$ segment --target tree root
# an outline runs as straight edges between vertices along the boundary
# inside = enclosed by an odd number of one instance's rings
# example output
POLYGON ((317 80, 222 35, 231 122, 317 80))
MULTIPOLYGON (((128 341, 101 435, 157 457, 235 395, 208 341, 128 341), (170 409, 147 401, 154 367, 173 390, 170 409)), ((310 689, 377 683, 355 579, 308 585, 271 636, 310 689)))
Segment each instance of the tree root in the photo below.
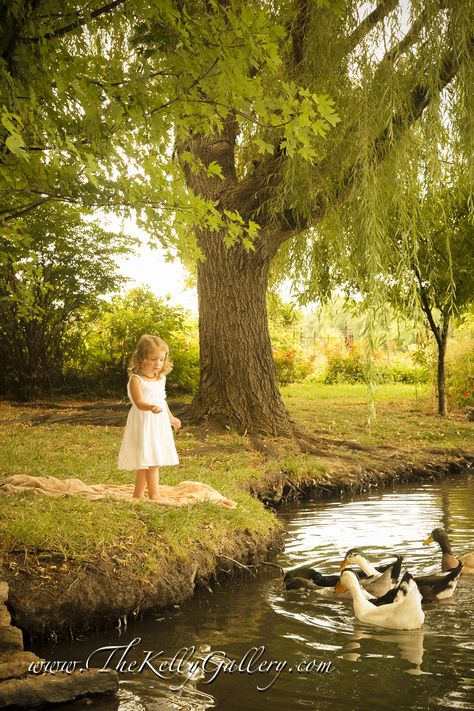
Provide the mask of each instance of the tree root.
POLYGON ((343 447, 351 450, 365 452, 371 452, 375 448, 349 440, 343 440, 324 437, 316 437, 298 426, 294 428, 295 439, 299 442, 303 443, 308 446, 316 448, 322 444, 331 447, 335 446, 339 447, 343 447))

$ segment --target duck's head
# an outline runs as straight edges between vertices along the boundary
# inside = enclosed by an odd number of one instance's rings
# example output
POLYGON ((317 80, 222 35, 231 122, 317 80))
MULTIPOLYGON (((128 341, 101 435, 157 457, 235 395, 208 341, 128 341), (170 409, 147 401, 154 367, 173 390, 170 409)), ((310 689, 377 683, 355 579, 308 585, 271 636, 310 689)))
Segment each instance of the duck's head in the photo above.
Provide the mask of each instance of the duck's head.
POLYGON ((339 572, 343 571, 350 565, 357 562, 357 559, 360 559, 362 557, 362 553, 360 549, 356 548, 353 548, 348 550, 346 554, 343 562, 338 569, 339 572))
POLYGON ((430 534, 428 538, 424 542, 423 540, 423 545, 428 545, 433 542, 438 543, 443 551, 451 551, 450 546, 447 534, 442 528, 435 528, 430 534))

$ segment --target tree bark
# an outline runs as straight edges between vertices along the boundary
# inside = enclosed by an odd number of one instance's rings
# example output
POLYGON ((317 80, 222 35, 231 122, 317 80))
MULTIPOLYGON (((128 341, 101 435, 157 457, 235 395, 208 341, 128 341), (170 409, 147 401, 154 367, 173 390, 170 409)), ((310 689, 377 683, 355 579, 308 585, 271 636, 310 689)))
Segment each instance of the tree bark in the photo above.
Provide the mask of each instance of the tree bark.
POLYGON ((429 297, 424 287, 422 277, 418 267, 414 267, 415 275, 418 282, 418 290, 421 306, 427 318, 428 324, 436 340, 438 356, 437 359, 437 383, 438 405, 438 414, 445 417, 448 413, 447 402, 445 364, 445 358, 449 328, 450 316, 449 312, 444 311, 440 308, 441 315, 439 325, 436 323, 429 297))
POLYGON ((438 329, 439 336, 436 340, 438 349, 437 370, 437 381, 438 403, 438 414, 441 416, 447 416, 448 412, 447 401, 446 382, 445 363, 445 359, 449 325, 449 317, 445 317, 443 321, 442 328, 438 329))
MULTIPOLYGON (((247 250, 239 242, 230 247, 226 245, 222 235, 202 229, 196 231, 197 242, 205 258, 199 262, 197 279, 199 311, 200 365, 200 384, 187 416, 196 421, 208 419, 241 432, 289 436, 293 435, 293 426, 279 391, 268 326, 266 303, 269 267, 280 245, 278 227, 267 232, 264 227, 265 222, 260 215, 261 231, 256 241, 254 250, 247 250)), ((244 189, 237 179, 234 154, 238 125, 233 119, 225 123, 221 133, 210 136, 196 136, 185 146, 179 146, 178 150, 188 149, 205 166, 215 160, 222 168, 222 177, 208 176, 204 171, 196 172, 183 165, 188 186, 197 194, 218 204, 220 210, 238 210, 244 220, 252 219, 256 191, 251 187, 244 189)))
POLYGON ((241 246, 226 247, 219 235, 200 233, 199 242, 207 259, 198 265, 199 326, 201 383, 190 409, 191 417, 198 420, 209 418, 242 433, 248 431, 261 434, 291 435, 292 424, 279 392, 267 321, 266 296, 270 257, 263 254, 261 250, 247 251, 241 246))

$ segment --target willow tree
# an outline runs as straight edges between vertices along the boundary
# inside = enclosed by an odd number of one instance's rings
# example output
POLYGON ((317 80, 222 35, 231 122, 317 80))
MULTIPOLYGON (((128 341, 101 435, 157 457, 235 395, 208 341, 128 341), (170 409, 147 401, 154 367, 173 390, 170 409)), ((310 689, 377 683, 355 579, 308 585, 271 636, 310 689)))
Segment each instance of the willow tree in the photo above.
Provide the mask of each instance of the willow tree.
POLYGON ((71 1, 58 8, 52 0, 22 0, 25 16, 14 18, 26 31, 13 27, 2 44, 10 81, 3 123, 8 135, 6 149, 10 193, 18 200, 11 218, 41 199, 74 199, 134 206, 158 240, 175 247, 186 261, 196 261, 200 317, 201 383, 191 409, 196 418, 212 416, 240 429, 289 435, 293 428, 278 391, 265 311, 265 295, 270 269, 302 269, 310 276, 308 293, 327 282, 348 251, 344 236, 336 228, 330 241, 320 237, 319 226, 337 223, 337 211, 344 205, 363 214, 358 242, 361 261, 372 284, 384 266, 384 213, 379 204, 402 199, 386 176, 389 165, 398 160, 397 172, 404 173, 402 157, 416 148, 416 125, 423 125, 436 154, 435 138, 445 115, 450 114, 451 130, 463 151, 473 128, 464 108, 472 104, 472 8, 455 0, 383 0, 369 5, 358 0, 278 0, 271 4, 250 0, 171 1, 116 0, 105 5, 90 2, 86 15, 71 1), (43 79, 45 97, 39 99, 35 85, 43 79), (34 60, 44 73, 30 71, 34 60), (32 111, 21 109, 24 100, 32 111), (16 171, 9 163, 19 161, 16 171))
MULTIPOLYGON (((260 228, 250 244, 244 240, 228 240, 204 224, 196 226, 196 242, 205 259, 199 260, 197 276, 200 317, 201 381, 192 409, 197 417, 212 416, 231 422, 241 430, 289 434, 293 428, 277 388, 265 310, 265 293, 272 264, 300 279, 308 276, 308 294, 324 287, 323 276, 333 274, 349 252, 355 253, 372 291, 388 264, 386 237, 387 204, 406 198, 393 176, 405 174, 407 157, 414 155, 420 136, 431 145, 433 166, 437 161, 437 138, 449 114, 450 130, 459 150, 472 151, 472 117, 466 107, 472 106, 473 9, 466 4, 441 0, 404 3, 385 0, 371 7, 356 1, 334 3, 299 1, 272 4, 272 22, 284 28, 279 43, 279 62, 255 64, 253 56, 243 57, 239 79, 255 86, 252 102, 230 98, 225 105, 215 93, 215 76, 226 76, 224 47, 245 45, 251 41, 242 29, 242 16, 251 17, 265 6, 219 2, 202 5, 213 35, 198 39, 216 50, 211 73, 200 85, 196 105, 213 104, 221 122, 202 131, 179 132, 176 145, 191 192, 212 201, 221 213, 249 225, 256 222, 260 228), (350 248, 337 216, 342 206, 359 216, 360 227, 350 248), (318 225, 334 225, 330 241, 318 238, 318 225), (270 93, 274 106, 260 100, 270 93), (235 31, 236 15, 240 32, 235 31)), ((258 36, 258 22, 252 21, 252 36, 258 36)))

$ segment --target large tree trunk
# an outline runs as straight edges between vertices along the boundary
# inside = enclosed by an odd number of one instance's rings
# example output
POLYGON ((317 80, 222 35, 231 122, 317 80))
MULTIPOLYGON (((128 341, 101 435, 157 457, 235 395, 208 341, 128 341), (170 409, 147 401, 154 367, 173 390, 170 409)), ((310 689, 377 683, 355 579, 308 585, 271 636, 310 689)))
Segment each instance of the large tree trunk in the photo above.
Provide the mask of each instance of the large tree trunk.
POLYGON ((199 326, 201 379, 199 388, 191 407, 191 415, 197 419, 209 417, 242 432, 249 431, 262 434, 289 435, 292 430, 290 419, 279 392, 268 327, 266 307, 266 293, 270 258, 263 255, 260 250, 246 251, 240 246, 226 247, 221 237, 214 234, 201 234, 199 241, 207 259, 198 265, 199 326))
MULTIPOLYGON (((272 348, 269 335, 266 307, 266 296, 269 266, 281 242, 277 227, 270 235, 265 232, 265 221, 261 212, 258 219, 262 229, 255 242, 255 250, 245 250, 240 241, 230 247, 226 245, 222 234, 197 230, 197 241, 205 259, 198 263, 198 286, 200 353, 200 385, 190 409, 190 416, 197 420, 209 418, 239 431, 290 436, 293 430, 289 415, 279 393, 272 348)), ((214 161, 222 167, 222 178, 217 178, 202 171, 193 171, 187 163, 184 170, 188 184, 196 194, 213 201, 222 210, 238 210, 245 220, 251 219, 259 203, 256 199, 257 188, 251 185, 240 191, 236 174, 234 150, 238 126, 234 120, 225 122, 222 133, 209 136, 195 136, 183 149, 187 149, 205 166, 214 161)), ((258 200, 263 200, 261 185, 258 200)))

